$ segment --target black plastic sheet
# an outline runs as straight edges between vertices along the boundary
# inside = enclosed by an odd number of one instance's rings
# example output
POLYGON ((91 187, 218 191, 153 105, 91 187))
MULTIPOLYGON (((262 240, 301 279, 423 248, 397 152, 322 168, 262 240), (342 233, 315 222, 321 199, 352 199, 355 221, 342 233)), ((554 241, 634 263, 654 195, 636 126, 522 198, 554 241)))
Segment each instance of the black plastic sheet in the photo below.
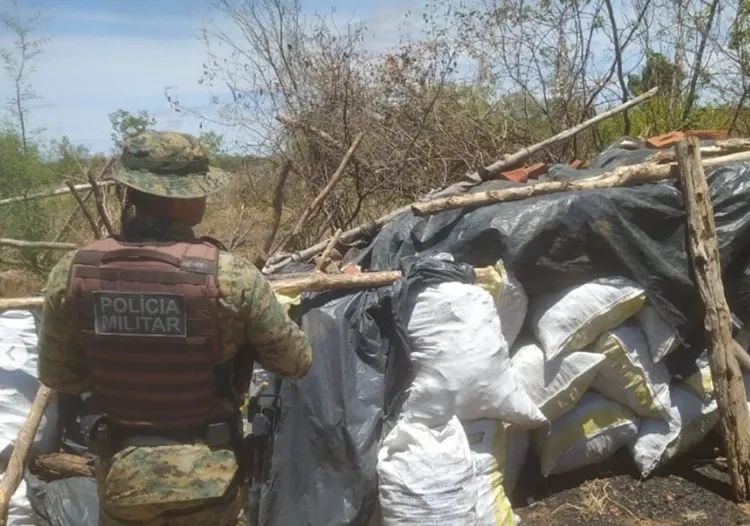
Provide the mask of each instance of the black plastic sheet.
POLYGON ((311 371, 301 380, 282 383, 282 415, 275 440, 270 483, 261 500, 261 525, 367 525, 378 505, 376 463, 382 423, 392 397, 404 388, 404 377, 394 364, 395 356, 389 356, 392 317, 385 289, 348 294, 321 294, 305 299, 301 326, 310 339, 314 354, 311 371))
POLYGON ((95 479, 87 477, 73 477, 45 483, 27 471, 24 477, 27 487, 27 497, 31 506, 36 526, 98 526, 98 497, 95 479))

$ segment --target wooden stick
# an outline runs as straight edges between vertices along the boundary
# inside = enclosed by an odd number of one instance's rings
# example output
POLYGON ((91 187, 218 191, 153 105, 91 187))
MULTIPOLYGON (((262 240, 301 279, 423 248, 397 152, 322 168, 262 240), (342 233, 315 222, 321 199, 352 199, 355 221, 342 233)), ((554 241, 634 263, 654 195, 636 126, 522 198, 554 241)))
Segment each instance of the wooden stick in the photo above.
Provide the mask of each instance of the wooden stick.
POLYGON ((254 261, 255 266, 260 270, 265 265, 280 225, 283 212, 283 191, 289 174, 292 168, 292 160, 286 159, 282 165, 281 169, 277 178, 277 182, 274 193, 273 204, 274 213, 271 227, 266 237, 259 254, 254 261))
POLYGON ((289 243, 296 239, 310 217, 317 209, 329 194, 335 186, 343 177, 346 168, 355 152, 359 146, 365 134, 360 132, 355 138, 339 165, 337 169, 331 177, 328 183, 323 189, 306 208, 300 217, 291 233, 282 240, 277 249, 281 250, 289 243))
MULTIPOLYGON (((412 212, 418 216, 433 214, 453 209, 479 207, 509 201, 524 199, 536 196, 571 191, 592 190, 617 187, 636 182, 652 182, 669 178, 677 177, 677 165, 673 163, 661 165, 650 163, 640 164, 620 167, 610 172, 591 178, 572 181, 546 182, 471 194, 448 197, 422 203, 416 203, 411 206, 412 212)), ((750 161, 750 152, 742 152, 734 154, 702 160, 703 166, 714 166, 733 162, 750 161)))
MULTIPOLYGON (((101 230, 97 225, 95 221, 86 207, 85 202, 80 196, 71 181, 66 181, 66 185, 70 188, 72 194, 76 200, 79 206, 79 208, 84 215, 88 222, 93 232, 96 239, 101 239, 101 230)), ((94 194, 93 190, 89 190, 89 196, 94 194)))
POLYGON ((726 455, 735 499, 739 502, 746 502, 750 489, 750 422, 742 373, 734 354, 735 343, 732 337, 731 315, 724 292, 714 218, 709 189, 702 166, 699 141, 692 137, 678 143, 675 148, 687 215, 689 248, 694 278, 706 308, 705 323, 711 373, 714 382, 726 455))
MULTIPOLYGON (((90 188, 78 204, 80 205, 71 212, 63 226, 53 240, 55 242, 61 239, 65 236, 75 220, 75 219, 81 211, 83 205, 84 209, 86 202, 90 199, 93 194, 92 190, 90 188)), ((76 190, 75 195, 79 195, 76 190)))
POLYGON ((0 246, 4 246, 23 249, 24 248, 55 250, 73 250, 79 247, 76 244, 56 242, 48 242, 44 241, 38 242, 27 241, 23 240, 7 239, 0 238, 0 246))
POLYGON ((17 489, 22 477, 27 457, 43 415, 51 399, 52 391, 44 385, 40 385, 27 417, 17 436, 9 462, 0 484, 0 525, 4 526, 7 522, 10 502, 13 495, 17 489))
MULTIPOLYGON (((734 138, 730 139, 717 140, 713 145, 703 146, 700 148, 701 158, 721 156, 750 150, 750 139, 746 138, 734 138)), ((659 150, 648 160, 655 162, 673 162, 677 159, 674 149, 666 149, 664 150, 659 150)))
MULTIPOLYGON (((313 273, 296 274, 282 279, 269 280, 269 284, 274 292, 285 295, 295 295, 305 292, 316 292, 332 290, 359 289, 375 288, 392 284, 403 276, 400 271, 382 271, 357 274, 335 274, 313 273)), ((42 308, 44 303, 44 297, 30 297, 28 298, 20 298, 0 299, 0 310, 42 308)), ((489 283, 496 273, 493 267, 474 268, 477 283, 489 283)))
MULTIPOLYGON (((0 206, 8 205, 13 203, 62 195, 70 193, 70 189, 67 187, 61 188, 50 191, 8 198, 0 200, 0 206)), ((116 183, 114 181, 109 180, 99 182, 96 186, 101 187, 105 187, 116 183)), ((93 188, 90 184, 79 184, 75 186, 76 190, 84 190, 93 188)))
POLYGON ((323 271, 323 273, 330 263, 332 250, 334 249, 340 238, 343 232, 339 227, 330 239, 328 244, 321 255, 316 265, 316 270, 323 271))
POLYGON ((86 175, 91 185, 93 191, 97 209, 100 217, 109 235, 111 236, 115 234, 111 221, 104 206, 104 201, 101 188, 97 184, 91 171, 86 171, 86 175))
POLYGON ((487 179, 491 175, 517 165, 529 157, 550 146, 568 139, 604 120, 612 117, 642 103, 656 95, 660 88, 656 87, 647 92, 616 107, 597 115, 578 125, 543 141, 506 156, 477 172, 465 176, 469 181, 481 182, 487 179))
POLYGON ((38 455, 31 460, 29 467, 30 472, 45 482, 49 482, 60 479, 74 477, 93 477, 94 473, 86 458, 79 456, 60 452, 54 453, 38 455))

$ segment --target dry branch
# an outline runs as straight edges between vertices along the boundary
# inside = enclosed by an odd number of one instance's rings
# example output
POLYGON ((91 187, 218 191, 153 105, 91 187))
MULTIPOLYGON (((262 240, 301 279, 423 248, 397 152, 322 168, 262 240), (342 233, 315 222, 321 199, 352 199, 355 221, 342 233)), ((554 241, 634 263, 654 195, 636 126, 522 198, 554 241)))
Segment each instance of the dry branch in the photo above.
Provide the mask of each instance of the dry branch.
MULTIPOLYGON (((297 274, 278 279, 269 280, 271 288, 277 293, 287 295, 295 295, 305 292, 316 292, 336 290, 370 288, 390 285, 402 277, 401 271, 382 271, 357 274, 339 274, 307 273, 297 274)), ((0 299, 0 310, 42 308, 45 298, 39 297, 0 299)), ((490 283, 496 271, 491 267, 475 268, 476 282, 481 283, 490 283)))
MULTIPOLYGON (((85 207, 86 202, 90 199, 94 192, 90 189, 83 197, 79 203, 79 207, 74 208, 66 220, 63 226, 53 240, 56 242, 63 238, 67 233, 70 228, 73 224, 79 212, 81 212, 82 207, 86 208, 85 207)), ((77 190, 73 195, 78 195, 77 190)))
POLYGON ((735 499, 744 503, 750 491, 750 419, 741 369, 735 357, 735 342, 732 336, 731 316, 724 291, 713 210, 709 196, 710 192, 701 161, 699 141, 694 137, 678 143, 675 148, 687 215, 689 248, 694 278, 706 308, 705 324, 711 372, 715 387, 723 438, 735 499))
POLYGON ((288 244, 295 240, 310 217, 318 208, 342 178, 349 163, 364 137, 364 133, 359 133, 353 141, 337 169, 331 177, 328 183, 304 211, 290 234, 285 237, 278 246, 277 250, 281 250, 288 244))
MULTIPOLYGON (((750 139, 744 138, 734 138, 730 139, 717 140, 713 145, 700 147, 700 153, 702 158, 722 156, 739 152, 750 151, 750 139)), ((674 149, 658 150, 649 160, 655 162, 673 162, 677 159, 674 149)))
POLYGON ((18 433, 9 462, 0 484, 0 525, 7 524, 10 500, 17 489, 23 474, 28 454, 42 417, 51 399, 52 391, 44 385, 40 385, 26 420, 18 433))
MULTIPOLYGON (((94 176, 90 170, 87 170, 86 175, 91 185, 94 195, 97 210, 101 220, 110 236, 115 234, 114 228, 105 208, 103 195, 101 189, 95 180, 94 176)), ((110 159, 111 162, 108 162, 108 167, 114 160, 110 159)))
POLYGON ((330 240, 328 244, 321 255, 316 265, 316 270, 325 272, 326 269, 330 263, 331 259, 331 253, 337 244, 343 232, 339 227, 330 240))
MULTIPOLYGON (((70 193, 70 189, 66 187, 65 187, 50 191, 8 198, 0 200, 0 206, 36 199, 51 197, 70 193)), ((76 190, 84 190, 93 188, 91 184, 79 184, 74 186, 76 190)), ((106 181, 102 181, 95 185, 98 187, 106 187, 115 183, 115 181, 108 180, 106 181)))
MULTIPOLYGON (((677 177, 677 165, 673 163, 661 165, 650 163, 645 163, 620 167, 610 172, 591 178, 572 181, 552 182, 547 182, 465 195, 453 196, 422 203, 416 203, 411 206, 413 213, 418 216, 433 214, 453 209, 462 208, 478 207, 537 196, 570 191, 592 190, 617 187, 636 182, 651 182, 668 178, 677 177)), ((733 162, 750 161, 750 152, 742 152, 734 154, 702 160, 703 166, 713 166, 733 162)))
POLYGON ((0 246, 3 246, 22 249, 26 248, 54 250, 72 250, 78 248, 77 244, 56 242, 47 242, 43 241, 37 242, 27 241, 23 240, 7 239, 0 238, 0 246))
MULTIPOLYGON (((85 200, 81 198, 71 181, 67 181, 66 184, 77 202, 80 210, 84 215, 88 222, 93 232, 96 239, 101 239, 101 231, 94 220, 90 213, 86 207, 85 200)), ((90 190, 88 195, 94 195, 93 190, 90 190)))
POLYGON ((283 202, 284 188, 289 174, 292 168, 292 161, 288 159, 284 161, 279 173, 273 199, 273 209, 274 213, 271 227, 267 235, 259 254, 254 263, 257 268, 261 269, 265 264, 279 228, 281 221, 283 210, 283 202))

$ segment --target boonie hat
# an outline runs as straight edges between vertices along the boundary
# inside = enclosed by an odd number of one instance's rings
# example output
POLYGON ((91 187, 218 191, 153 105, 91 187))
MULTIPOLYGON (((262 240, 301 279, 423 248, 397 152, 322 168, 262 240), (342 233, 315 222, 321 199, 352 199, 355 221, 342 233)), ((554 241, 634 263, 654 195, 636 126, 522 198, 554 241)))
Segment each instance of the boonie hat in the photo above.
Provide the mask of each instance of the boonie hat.
POLYGON ((206 196, 221 190, 232 178, 228 173, 215 167, 210 166, 208 156, 197 138, 191 135, 177 132, 144 132, 128 138, 125 142, 121 159, 122 168, 111 177, 118 182, 148 194, 172 198, 193 198, 206 196))

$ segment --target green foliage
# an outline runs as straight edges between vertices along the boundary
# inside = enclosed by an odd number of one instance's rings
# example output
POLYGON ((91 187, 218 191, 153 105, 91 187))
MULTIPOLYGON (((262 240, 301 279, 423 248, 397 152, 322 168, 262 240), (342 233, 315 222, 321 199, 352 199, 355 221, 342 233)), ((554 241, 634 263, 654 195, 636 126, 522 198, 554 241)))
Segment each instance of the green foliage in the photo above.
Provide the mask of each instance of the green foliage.
POLYGON ((122 149, 124 141, 129 137, 145 131, 151 131, 157 123, 156 119, 150 116, 148 111, 142 110, 136 113, 132 113, 126 110, 120 109, 109 114, 109 119, 113 130, 111 136, 114 148, 117 153, 122 149))
POLYGON ((212 131, 208 131, 206 132, 201 132, 199 136, 199 140, 211 159, 214 159, 224 153, 225 146, 224 145, 224 136, 212 131))

